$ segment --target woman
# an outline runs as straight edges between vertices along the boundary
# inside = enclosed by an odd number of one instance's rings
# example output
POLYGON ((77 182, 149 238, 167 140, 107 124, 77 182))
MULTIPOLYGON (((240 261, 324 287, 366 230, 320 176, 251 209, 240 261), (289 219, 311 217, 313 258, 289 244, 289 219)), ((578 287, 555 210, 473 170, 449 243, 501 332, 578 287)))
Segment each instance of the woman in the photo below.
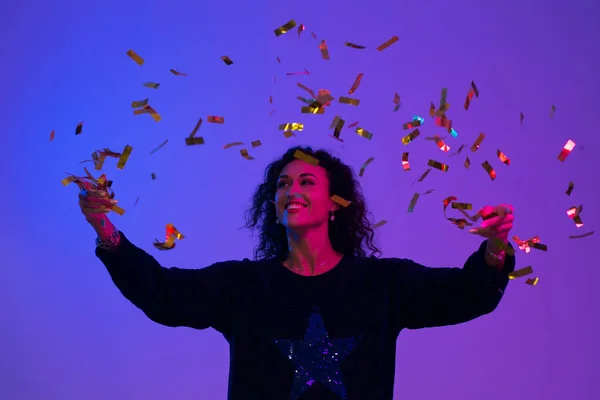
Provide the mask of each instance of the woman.
MULTIPOLYGON (((229 399, 299 399, 350 399, 387 400, 393 397, 396 338, 401 330, 457 324, 491 312, 497 307, 515 264, 514 258, 502 251, 513 222, 512 208, 504 205, 498 216, 485 219, 477 233, 496 240, 485 241, 467 260, 463 268, 428 268, 406 259, 372 257, 379 252, 373 243, 373 230, 369 227, 364 200, 352 169, 325 151, 306 148, 293 148, 267 167, 264 182, 258 187, 248 214, 248 228, 260 229, 260 241, 253 260, 220 262, 199 270, 164 268, 151 256, 133 244, 109 222, 106 213, 115 202, 97 191, 91 190, 80 193, 80 205, 88 221, 98 234, 96 252, 123 295, 155 322, 171 327, 184 326, 199 329, 213 328, 222 333, 230 345, 229 399), (333 194, 352 202, 344 207, 331 199, 333 194)), ((494 213, 495 208, 487 207, 481 211, 483 216, 494 213)))

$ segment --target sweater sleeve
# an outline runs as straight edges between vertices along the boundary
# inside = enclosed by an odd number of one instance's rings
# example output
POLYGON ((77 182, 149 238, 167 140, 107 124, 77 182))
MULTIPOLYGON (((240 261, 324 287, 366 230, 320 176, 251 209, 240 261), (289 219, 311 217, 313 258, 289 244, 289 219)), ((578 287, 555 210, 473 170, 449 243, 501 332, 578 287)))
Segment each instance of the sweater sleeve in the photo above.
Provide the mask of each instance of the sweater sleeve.
POLYGON ((394 268, 396 296, 398 303, 399 326, 411 329, 452 325, 468 321, 489 313, 496 309, 502 297, 509 280, 508 275, 515 267, 515 256, 507 256, 502 271, 487 265, 485 261, 485 252, 487 241, 484 241, 478 250, 469 257, 462 268, 431 268, 423 266, 409 260, 400 260, 402 264, 394 268))
POLYGON ((233 269, 242 261, 220 262, 202 269, 194 270, 162 267, 155 258, 132 244, 121 231, 121 239, 116 251, 108 252, 96 247, 96 255, 104 264, 116 286, 124 296, 154 322, 171 327, 183 326, 199 329, 214 328, 221 332, 225 331, 230 324, 231 308, 231 281, 233 269))

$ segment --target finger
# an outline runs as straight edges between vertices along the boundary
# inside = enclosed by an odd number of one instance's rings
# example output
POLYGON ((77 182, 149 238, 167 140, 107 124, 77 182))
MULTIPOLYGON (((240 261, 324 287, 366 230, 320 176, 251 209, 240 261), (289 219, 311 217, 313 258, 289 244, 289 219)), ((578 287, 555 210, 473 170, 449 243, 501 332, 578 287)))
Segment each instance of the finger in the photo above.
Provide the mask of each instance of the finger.
POLYGON ((478 214, 482 216, 484 219, 488 217, 491 214, 495 212, 495 207, 490 206, 486 206, 479 210, 478 214))
POLYGON ((498 207, 502 207, 503 208, 505 213, 508 214, 513 214, 514 212, 514 207, 512 205, 508 204, 502 204, 498 207))
POLYGON ((82 209, 83 214, 87 216, 89 216, 105 214, 109 213, 111 211, 109 208, 103 207, 96 207, 92 208, 90 207, 86 207, 82 209))
POLYGON ((513 227, 513 224, 511 223, 507 223, 501 225, 495 229, 497 233, 506 233, 510 231, 513 227))
POLYGON ((507 214, 504 216, 499 216, 491 218, 486 220, 481 223, 481 228, 492 228, 506 223, 510 223, 514 220, 514 216, 511 214, 507 214))

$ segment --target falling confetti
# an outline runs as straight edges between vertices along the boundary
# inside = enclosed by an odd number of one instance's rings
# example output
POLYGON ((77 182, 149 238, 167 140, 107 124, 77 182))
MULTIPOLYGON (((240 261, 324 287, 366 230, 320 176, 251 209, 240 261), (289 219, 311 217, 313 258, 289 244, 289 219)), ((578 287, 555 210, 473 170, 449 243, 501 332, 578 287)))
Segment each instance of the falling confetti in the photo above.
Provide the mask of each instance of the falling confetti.
POLYGON ((146 82, 142 85, 145 87, 153 89, 158 89, 160 85, 160 83, 148 82, 146 82))
POLYGON ((329 51, 327 44, 325 40, 322 40, 320 44, 319 43, 319 48, 321 52, 322 59, 325 60, 330 60, 329 51))
POLYGON ((449 170, 449 166, 437 161, 433 160, 429 160, 428 162, 428 166, 439 170, 443 172, 447 172, 449 170))
POLYGON ((330 199, 336 203, 342 206, 342 207, 346 207, 350 206, 351 202, 342 198, 342 197, 336 195, 332 195, 330 199))
POLYGON ((362 128, 358 127, 356 129, 356 133, 360 136, 369 140, 371 140, 373 136, 374 135, 370 132, 362 128))
POLYGON ((76 127, 75 135, 78 135, 82 133, 83 123, 84 122, 80 122, 76 127))
POLYGON ((358 88, 361 82, 362 78, 364 74, 363 73, 359 73, 355 79, 348 93, 348 95, 352 95, 358 88))
POLYGON ((551 108, 550 114, 550 118, 553 118, 555 111, 556 113, 556 109, 555 105, 552 105, 551 108))
POLYGON ((480 133, 476 140, 471 147, 471 151, 474 152, 476 152, 479 148, 481 144, 485 138, 485 134, 484 133, 480 133))
POLYGON ((212 123, 220 124, 224 124, 224 117, 218 116, 208 116, 207 118, 207 122, 212 123))
POLYGON ((388 40, 384 43, 377 47, 378 52, 379 51, 382 51, 389 47, 393 44, 397 42, 399 40, 398 36, 394 36, 388 40))
POLYGON ((502 162, 507 165, 510 165, 510 160, 502 151, 498 149, 497 151, 497 155, 501 162, 502 162))
POLYGON ((401 105, 401 99, 398 93, 395 93, 394 97, 393 102, 395 106, 394 108, 394 112, 396 112, 400 109, 401 105))
POLYGON ((345 46, 355 49, 357 49, 361 50, 366 49, 366 47, 361 45, 359 45, 349 42, 345 42, 345 46))
POLYGON ((492 181, 495 180, 496 176, 496 172, 488 161, 485 161, 481 164, 483 168, 490 177, 492 181))
POLYGON ((409 212, 413 212, 417 202, 420 195, 419 193, 415 193, 412 198, 409 204, 408 211, 409 212))
POLYGON ((157 239, 155 239, 155 243, 153 243, 156 248, 160 250, 172 250, 175 246, 175 240, 181 240, 185 237, 174 227, 174 225, 170 223, 166 225, 166 237, 165 242, 161 242, 157 239))
POLYGON ((130 156, 133 149, 130 145, 126 145, 119 159, 117 164, 117 168, 123 170, 130 156))
POLYGON ((375 159, 374 157, 370 157, 370 158, 366 160, 360 169, 359 174, 360 177, 363 177, 365 170, 370 163, 375 159))
POLYGON ((294 158, 301 160, 307 163, 316 166, 320 165, 319 164, 319 160, 313 156, 307 154, 299 150, 296 150, 294 154, 294 158))
POLYGON ((403 152, 402 157, 402 164, 404 171, 411 171, 409 161, 409 153, 407 152, 403 152))
POLYGON ((50 133, 50 141, 53 141, 55 137, 55 130, 52 130, 50 133))
POLYGON ((174 69, 170 69, 169 71, 174 75, 177 76, 189 76, 185 73, 182 73, 174 69))
POLYGON ((233 61, 229 58, 231 57, 225 56, 221 56, 221 60, 227 65, 228 65, 228 66, 233 64, 233 61))
POLYGON ((561 151, 558 156, 558 160, 562 162, 564 162, 567 157, 572 151, 574 148, 576 144, 572 140, 568 140, 561 151))
POLYGON ((295 20, 291 20, 285 24, 274 30, 276 37, 278 37, 286 33, 290 30, 294 28, 296 24, 295 20))
POLYGON ((354 106, 358 106, 360 102, 360 100, 347 97, 341 96, 338 101, 342 104, 346 104, 354 106))
POLYGON ((520 125, 522 126, 524 118, 524 116, 522 112, 520 114, 520 125))
POLYGON ((163 142, 157 147, 150 152, 150 155, 154 154, 156 152, 166 145, 168 143, 168 139, 167 139, 163 142))
POLYGON ((130 49, 126 53, 127 57, 128 56, 139 65, 142 66, 144 63, 144 61, 137 53, 130 49))

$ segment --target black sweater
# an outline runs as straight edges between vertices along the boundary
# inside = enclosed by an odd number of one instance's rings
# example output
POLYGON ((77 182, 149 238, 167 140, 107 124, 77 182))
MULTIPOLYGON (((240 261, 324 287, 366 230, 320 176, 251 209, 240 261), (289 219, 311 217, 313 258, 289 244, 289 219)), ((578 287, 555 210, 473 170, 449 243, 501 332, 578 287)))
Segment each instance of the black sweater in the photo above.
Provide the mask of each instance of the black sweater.
POLYGON ((484 260, 486 241, 468 259, 463 268, 428 268, 406 259, 345 256, 336 267, 322 275, 307 277, 294 274, 276 260, 220 262, 202 269, 163 268, 152 256, 134 245, 121 232, 121 243, 115 252, 107 252, 97 248, 96 254, 104 264, 121 293, 153 321, 169 327, 185 326, 197 329, 213 328, 222 333, 230 345, 229 400, 341 400, 392 400, 397 336, 403 328, 413 329, 458 324, 491 312, 497 307, 515 265, 515 257, 507 257, 502 272, 487 266, 484 260))

